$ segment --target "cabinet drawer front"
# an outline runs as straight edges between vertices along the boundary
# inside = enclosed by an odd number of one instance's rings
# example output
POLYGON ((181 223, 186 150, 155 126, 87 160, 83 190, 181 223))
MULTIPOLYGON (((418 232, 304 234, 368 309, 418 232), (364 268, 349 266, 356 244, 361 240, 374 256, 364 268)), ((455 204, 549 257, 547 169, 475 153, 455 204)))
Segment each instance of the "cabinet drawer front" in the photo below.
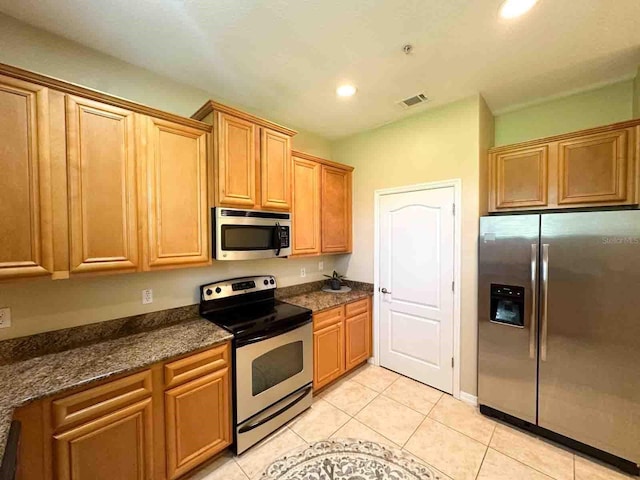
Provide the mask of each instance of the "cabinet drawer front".
POLYGON ((344 319, 344 306, 339 306, 313 315, 314 331, 342 322, 344 319))
POLYGON ((345 306, 346 314, 345 316, 348 318, 357 315, 367 312, 369 309, 369 300, 370 299, 366 298, 361 300, 350 303, 345 306))
POLYGON ((229 343, 167 364, 164 367, 164 383, 165 387, 172 387, 201 376, 229 366, 229 343))
POLYGON ((112 382, 82 391, 52 402, 53 428, 59 430, 70 425, 90 420, 149 396, 152 391, 152 378, 151 371, 147 370, 112 382))

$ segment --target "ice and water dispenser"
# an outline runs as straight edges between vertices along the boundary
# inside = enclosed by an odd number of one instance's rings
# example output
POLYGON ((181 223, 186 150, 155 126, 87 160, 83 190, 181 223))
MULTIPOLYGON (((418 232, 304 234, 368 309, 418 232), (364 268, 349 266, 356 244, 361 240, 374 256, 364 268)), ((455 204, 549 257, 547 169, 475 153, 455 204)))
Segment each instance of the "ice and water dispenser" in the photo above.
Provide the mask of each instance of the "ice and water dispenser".
POLYGON ((517 327, 524 327, 525 291, 524 287, 507 285, 491 284, 490 320, 495 323, 499 323, 517 327))

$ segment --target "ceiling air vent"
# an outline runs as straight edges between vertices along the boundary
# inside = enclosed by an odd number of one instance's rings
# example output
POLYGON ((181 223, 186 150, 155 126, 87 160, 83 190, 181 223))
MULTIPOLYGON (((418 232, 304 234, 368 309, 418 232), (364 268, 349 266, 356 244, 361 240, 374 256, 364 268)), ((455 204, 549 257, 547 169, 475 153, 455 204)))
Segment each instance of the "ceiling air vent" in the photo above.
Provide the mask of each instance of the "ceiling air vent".
POLYGON ((404 108, 408 108, 424 103, 428 101, 428 98, 423 93, 404 99, 397 103, 404 108))

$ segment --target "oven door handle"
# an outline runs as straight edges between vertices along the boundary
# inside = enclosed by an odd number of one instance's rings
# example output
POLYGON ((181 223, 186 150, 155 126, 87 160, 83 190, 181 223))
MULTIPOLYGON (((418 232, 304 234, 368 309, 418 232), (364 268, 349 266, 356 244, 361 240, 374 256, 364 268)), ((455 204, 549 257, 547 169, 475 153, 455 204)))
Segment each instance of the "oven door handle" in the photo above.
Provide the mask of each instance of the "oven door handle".
MULTIPOLYGON (((286 405, 282 408, 271 414, 266 417, 259 420, 255 423, 250 423, 241 427, 238 431, 238 433, 245 433, 257 428, 266 423, 285 412, 293 407, 305 398, 312 389, 312 385, 310 385, 301 391, 293 393, 291 396, 295 396, 294 400, 286 405)), ((287 398, 285 396, 285 401, 287 398)))
POLYGON ((303 322, 296 323, 276 330, 270 331, 266 333, 253 335, 245 338, 241 338, 236 340, 236 347, 238 348, 261 341, 263 341, 297 329, 312 322, 312 317, 310 317, 303 322))
POLYGON ((282 234, 280 224, 279 222, 276 222, 275 226, 276 236, 276 245, 275 243, 276 251, 275 256, 279 256, 282 246, 282 234))

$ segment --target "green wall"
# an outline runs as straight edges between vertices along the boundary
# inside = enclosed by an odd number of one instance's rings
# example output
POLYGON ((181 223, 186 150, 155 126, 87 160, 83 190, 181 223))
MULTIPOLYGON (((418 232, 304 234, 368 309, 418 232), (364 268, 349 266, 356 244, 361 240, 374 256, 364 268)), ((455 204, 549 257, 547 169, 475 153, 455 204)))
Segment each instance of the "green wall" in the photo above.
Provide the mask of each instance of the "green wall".
MULTIPOLYGON (((634 79, 629 79, 592 90, 579 93, 560 98, 556 98, 495 116, 495 146, 511 144, 538 138, 585 129, 631 119, 633 115, 634 79)), ((638 82, 636 78, 636 97, 638 94, 638 82)))
POLYGON ((640 118, 640 68, 639 66, 636 76, 634 80, 634 87, 633 108, 633 118, 640 118))

